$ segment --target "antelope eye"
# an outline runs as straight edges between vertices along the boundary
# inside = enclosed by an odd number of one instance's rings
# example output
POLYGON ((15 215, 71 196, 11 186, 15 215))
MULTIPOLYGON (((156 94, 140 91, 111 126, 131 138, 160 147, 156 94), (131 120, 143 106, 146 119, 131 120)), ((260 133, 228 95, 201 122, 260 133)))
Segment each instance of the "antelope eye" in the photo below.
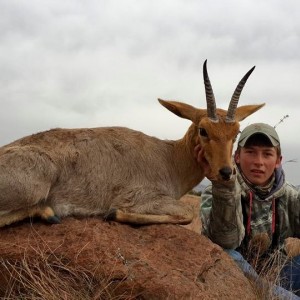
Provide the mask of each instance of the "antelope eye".
POLYGON ((203 128, 199 128, 199 134, 204 137, 208 137, 208 135, 205 129, 203 128))

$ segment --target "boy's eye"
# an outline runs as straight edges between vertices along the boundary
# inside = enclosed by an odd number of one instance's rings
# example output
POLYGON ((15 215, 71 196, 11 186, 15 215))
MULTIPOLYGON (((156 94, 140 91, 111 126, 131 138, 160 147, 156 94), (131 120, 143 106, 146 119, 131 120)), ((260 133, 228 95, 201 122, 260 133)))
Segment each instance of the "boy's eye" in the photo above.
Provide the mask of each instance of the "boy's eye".
POLYGON ((200 127, 199 130, 199 134, 204 137, 208 137, 208 135, 205 129, 200 127))
POLYGON ((246 153, 250 153, 249 154, 253 153, 253 150, 248 149, 244 152, 246 153))
POLYGON ((273 153, 269 152, 265 153, 266 156, 273 156, 273 153))

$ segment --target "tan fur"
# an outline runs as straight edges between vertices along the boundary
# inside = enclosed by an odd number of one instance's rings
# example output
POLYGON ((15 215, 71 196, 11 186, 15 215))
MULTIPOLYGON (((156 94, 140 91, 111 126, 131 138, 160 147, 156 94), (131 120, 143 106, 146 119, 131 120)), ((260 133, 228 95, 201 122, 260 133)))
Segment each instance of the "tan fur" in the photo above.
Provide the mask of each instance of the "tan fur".
POLYGON ((292 258, 293 257, 300 255, 300 239, 296 238, 290 238, 292 237, 285 239, 284 244, 285 249, 287 256, 292 258))
POLYGON ((193 154, 195 146, 200 142, 204 146, 206 156, 213 169, 215 176, 219 178, 219 169, 225 165, 231 167, 231 156, 233 141, 239 130, 239 121, 259 109, 262 105, 240 107, 237 111, 237 121, 233 123, 224 123, 223 118, 225 111, 218 110, 221 119, 219 123, 213 123, 206 116, 206 110, 201 110, 179 102, 159 100, 163 105, 176 114, 191 120, 192 124, 183 138, 176 141, 164 141, 127 128, 115 127, 80 129, 54 129, 28 136, 0 148, 0 227, 30 217, 38 216, 50 222, 57 222, 60 217, 72 215, 77 216, 89 216, 96 215, 122 222, 140 224, 163 223, 172 223, 187 224, 193 220, 193 210, 177 200, 199 183, 203 179, 204 175, 193 154), (198 136, 198 126, 204 127, 209 135, 209 139, 198 136))

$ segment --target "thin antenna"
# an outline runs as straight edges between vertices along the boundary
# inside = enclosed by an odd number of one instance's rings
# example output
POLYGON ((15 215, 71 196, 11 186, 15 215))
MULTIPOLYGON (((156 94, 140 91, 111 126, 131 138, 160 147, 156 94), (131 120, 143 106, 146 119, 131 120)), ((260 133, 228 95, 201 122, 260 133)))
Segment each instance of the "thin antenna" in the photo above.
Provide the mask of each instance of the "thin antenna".
POLYGON ((288 115, 284 115, 280 120, 274 127, 274 129, 280 124, 284 121, 284 119, 288 118, 290 116, 288 115))

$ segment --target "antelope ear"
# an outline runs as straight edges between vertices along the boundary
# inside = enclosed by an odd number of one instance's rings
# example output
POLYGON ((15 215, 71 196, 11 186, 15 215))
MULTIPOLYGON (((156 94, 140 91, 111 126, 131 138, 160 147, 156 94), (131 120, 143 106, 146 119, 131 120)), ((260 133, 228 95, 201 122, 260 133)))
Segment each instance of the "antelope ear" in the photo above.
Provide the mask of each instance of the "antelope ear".
POLYGON ((243 120, 258 110, 262 108, 265 104, 264 102, 263 104, 255 105, 249 105, 241 106, 236 109, 235 116, 235 120, 237 121, 241 121, 243 120))
POLYGON ((203 116, 206 115, 206 110, 204 110, 198 109, 190 105, 181 102, 173 101, 168 101, 160 99, 158 99, 161 105, 162 105, 170 111, 179 117, 191 120, 193 123, 198 124, 203 116))

